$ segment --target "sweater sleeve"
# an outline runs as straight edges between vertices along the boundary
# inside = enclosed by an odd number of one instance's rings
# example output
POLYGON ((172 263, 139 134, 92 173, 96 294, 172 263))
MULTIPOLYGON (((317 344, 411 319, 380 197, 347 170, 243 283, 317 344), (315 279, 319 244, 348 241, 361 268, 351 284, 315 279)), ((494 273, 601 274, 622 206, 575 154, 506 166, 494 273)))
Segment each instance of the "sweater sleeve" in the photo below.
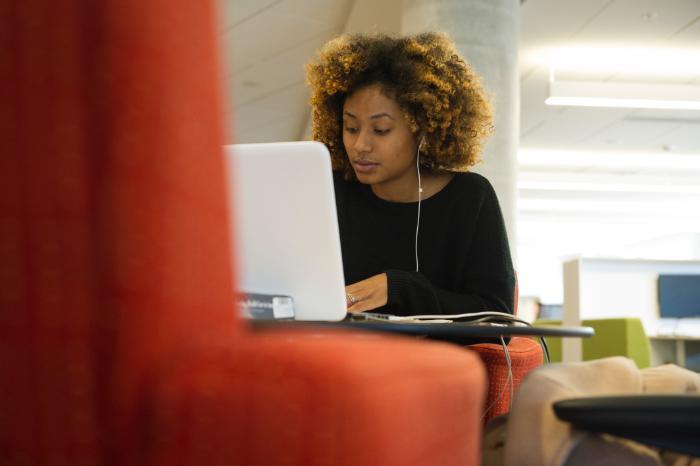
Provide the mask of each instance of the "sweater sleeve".
POLYGON ((495 192, 488 181, 484 180, 484 193, 476 219, 473 236, 467 248, 463 273, 459 279, 460 291, 447 291, 434 286, 424 274, 415 271, 387 270, 388 288, 387 310, 397 315, 434 314, 452 314, 487 311, 513 313, 515 280, 505 226, 495 192))

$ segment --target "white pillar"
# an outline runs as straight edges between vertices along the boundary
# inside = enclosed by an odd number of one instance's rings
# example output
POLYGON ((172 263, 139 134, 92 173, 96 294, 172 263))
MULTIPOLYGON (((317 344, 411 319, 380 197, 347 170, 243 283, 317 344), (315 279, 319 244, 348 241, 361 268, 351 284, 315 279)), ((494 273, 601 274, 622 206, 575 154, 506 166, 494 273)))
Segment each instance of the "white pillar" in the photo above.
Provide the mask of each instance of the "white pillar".
POLYGON ((460 52, 482 78, 482 82, 493 98, 495 131, 485 148, 481 163, 475 166, 473 170, 487 177, 496 190, 506 223, 513 259, 516 260, 517 152, 519 133, 519 87, 518 68, 519 0, 403 0, 402 34, 411 34, 428 31, 445 32, 454 40, 460 52))

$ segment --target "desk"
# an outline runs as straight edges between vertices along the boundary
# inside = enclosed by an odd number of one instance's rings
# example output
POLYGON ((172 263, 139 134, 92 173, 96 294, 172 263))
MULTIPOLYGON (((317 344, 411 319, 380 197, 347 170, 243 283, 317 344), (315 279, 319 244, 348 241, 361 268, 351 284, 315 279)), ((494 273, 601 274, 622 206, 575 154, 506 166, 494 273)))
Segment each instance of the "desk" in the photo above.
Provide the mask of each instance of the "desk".
MULTIPOLYGON (((687 342, 696 346, 700 346, 700 336, 664 335, 662 336, 658 335, 649 337, 652 349, 653 363, 656 365, 671 362, 683 367, 687 367, 697 371, 698 367, 688 367, 687 355, 688 353, 686 346, 687 342), (664 351, 671 342, 674 346, 673 358, 667 357, 669 351, 664 351)), ((697 352, 697 348, 696 351, 690 351, 694 356, 697 352)))
MULTIPOLYGON (((577 326, 584 320, 637 317, 642 321, 647 335, 651 335, 659 318, 658 299, 658 274, 700 274, 700 260, 668 260, 579 257, 564 262, 564 286, 563 325, 577 326)), ((582 342, 570 339, 562 344, 563 362, 581 361, 583 357, 582 342)))
POLYGON ((410 323, 371 321, 310 322, 296 321, 251 321, 252 329, 281 328, 350 328, 360 330, 376 331, 422 337, 465 345, 486 342, 500 342, 500 338, 506 338, 514 336, 529 336, 544 337, 548 336, 585 338, 595 335, 592 327, 551 327, 503 326, 490 324, 456 323, 410 323))

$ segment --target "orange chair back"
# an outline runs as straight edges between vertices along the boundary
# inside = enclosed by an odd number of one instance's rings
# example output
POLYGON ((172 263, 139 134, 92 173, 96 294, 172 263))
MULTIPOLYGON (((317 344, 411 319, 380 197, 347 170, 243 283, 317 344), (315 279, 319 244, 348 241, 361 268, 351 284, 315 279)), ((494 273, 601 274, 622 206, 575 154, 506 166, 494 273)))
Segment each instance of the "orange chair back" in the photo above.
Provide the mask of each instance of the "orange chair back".
POLYGON ((233 286, 221 146, 223 142, 214 10, 210 2, 178 0, 75 0, 66 2, 2 0, 0 7, 0 102, 0 348, 0 464, 65 464, 132 463, 136 434, 142 432, 137 409, 144 401, 149 374, 188 349, 231 341, 237 328, 230 291, 233 286))

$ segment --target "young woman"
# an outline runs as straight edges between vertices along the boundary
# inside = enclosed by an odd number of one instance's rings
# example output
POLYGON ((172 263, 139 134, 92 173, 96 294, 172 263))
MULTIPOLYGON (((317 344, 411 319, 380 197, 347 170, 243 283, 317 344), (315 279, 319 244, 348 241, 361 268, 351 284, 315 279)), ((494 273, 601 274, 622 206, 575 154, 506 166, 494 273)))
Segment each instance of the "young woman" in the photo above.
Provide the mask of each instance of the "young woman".
POLYGON ((487 311, 513 312, 514 274, 503 219, 494 190, 484 177, 466 170, 478 161, 484 140, 491 130, 491 109, 477 77, 444 34, 428 33, 396 38, 380 35, 343 35, 322 47, 317 58, 307 65, 307 78, 312 90, 313 138, 329 146, 335 173, 335 185, 349 312, 374 311, 400 315, 461 313, 487 311))

